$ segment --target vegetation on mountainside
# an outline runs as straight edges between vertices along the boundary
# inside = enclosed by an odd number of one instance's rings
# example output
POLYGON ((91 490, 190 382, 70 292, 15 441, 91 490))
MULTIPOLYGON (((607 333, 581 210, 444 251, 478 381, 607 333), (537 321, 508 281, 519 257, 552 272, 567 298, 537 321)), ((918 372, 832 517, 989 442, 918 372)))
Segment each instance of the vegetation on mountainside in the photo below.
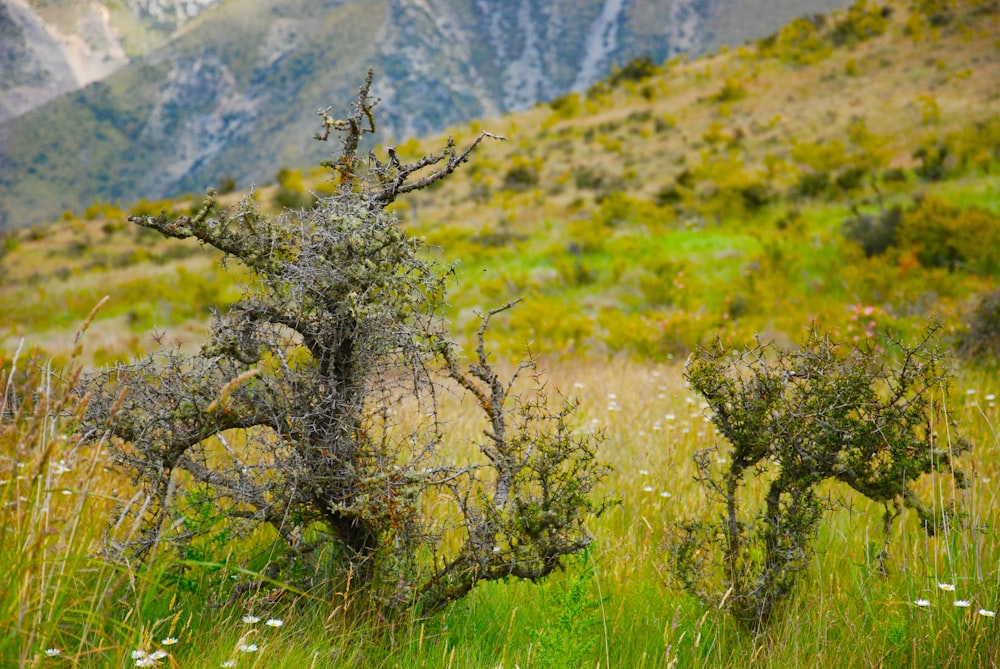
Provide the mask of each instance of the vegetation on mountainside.
MULTIPOLYGON (((992 185, 1000 136, 993 99, 1000 76, 1000 54, 992 36, 996 18, 981 6, 952 11, 948 23, 898 5, 883 33, 839 46, 808 67, 748 45, 704 60, 622 71, 615 86, 602 85, 498 123, 513 142, 485 148, 479 161, 444 190, 422 192, 398 207, 401 218, 447 259, 459 259, 458 277, 469 277, 452 294, 451 307, 468 335, 478 326, 472 311, 524 295, 526 300, 498 345, 510 354, 530 340, 536 352, 612 354, 622 350, 657 359, 682 356, 720 330, 728 341, 745 340, 755 332, 797 333, 803 311, 846 333, 854 323, 844 306, 873 307, 904 331, 916 332, 932 312, 957 331, 970 302, 991 284, 988 257, 973 258, 963 272, 915 272, 930 256, 914 249, 925 241, 903 232, 925 214, 943 219, 935 228, 966 240, 972 226, 989 229, 1000 209, 992 185), (890 218, 895 208, 909 220, 878 254, 866 247, 879 230, 866 222, 890 218), (964 222, 948 223, 949 208, 963 210, 982 209, 964 222)), ((151 326, 186 330, 202 322, 201 308, 221 303, 230 284, 194 246, 177 245, 168 253, 162 243, 145 237, 137 247, 116 208, 95 204, 98 222, 12 233, 3 300, 18 308, 7 323, 36 333, 78 322, 104 290, 120 291, 105 315, 120 318, 114 329, 139 336, 151 326), (129 295, 178 287, 136 316, 129 295), (142 273, 170 274, 181 265, 191 274, 143 280, 142 273), (101 284, 79 301, 72 296, 90 282, 101 284), (50 281, 74 276, 85 271, 83 282, 50 281), (34 309, 40 285, 44 309, 34 309), (144 263, 147 251, 161 266, 144 263)), ((253 191, 262 205, 307 204, 312 196, 327 193, 322 171, 305 174, 283 169, 279 185, 253 191)), ((829 41, 847 16, 827 20, 818 34, 829 41)), ((419 158, 421 144, 413 139, 397 147, 402 157, 419 158)), ((479 134, 476 124, 455 133, 460 142, 479 134)), ((881 15, 881 10, 868 3, 852 16, 881 15)), ((128 354, 102 345, 101 361, 128 354)), ((196 205, 191 202, 165 205, 181 214, 196 205)), ((986 256, 991 245, 973 243, 973 252, 986 256)), ((155 202, 133 213, 156 211, 155 202)))
MULTIPOLYGON (((248 277, 217 268, 218 255, 185 241, 165 241, 124 224, 126 212, 95 202, 88 221, 74 217, 4 238, 0 297, 6 328, 0 385, 0 554, 16 555, 7 586, 0 586, 0 655, 15 662, 128 665, 158 654, 160 664, 299 666, 303 662, 358 666, 990 666, 998 662, 998 31, 995 1, 857 3, 851 11, 791 26, 759 44, 692 61, 624 66, 612 81, 499 121, 492 128, 512 141, 483 147, 476 160, 442 186, 417 192, 388 209, 424 240, 420 262, 454 261, 454 283, 441 313, 475 347, 481 321, 474 313, 524 295, 517 309, 494 315, 483 345, 497 351, 497 370, 510 369, 526 347, 552 367, 550 379, 574 392, 581 420, 573 437, 603 434, 611 472, 593 491, 620 499, 621 504, 585 524, 596 540, 544 583, 488 582, 434 616, 386 617, 355 592, 353 577, 321 599, 282 576, 270 578, 275 537, 265 529, 230 545, 223 534, 209 538, 181 562, 155 553, 142 569, 93 558, 113 506, 140 492, 80 430, 83 398, 69 393, 78 364, 119 363, 153 345, 150 335, 192 353, 190 342, 204 339, 209 312, 239 299, 234 282, 248 277), (887 469, 868 473, 887 486, 876 496, 866 486, 832 485, 852 477, 841 465, 863 451, 838 451, 827 481, 801 488, 802 500, 827 500, 789 552, 767 552, 768 515, 754 512, 785 466, 794 469, 834 440, 800 440, 795 426, 848 432, 876 451, 887 469), (680 526, 707 528, 720 519, 712 498, 698 481, 721 476, 741 485, 735 570, 724 563, 691 591, 678 587, 670 573, 680 526), (753 632, 717 610, 753 603, 754 565, 795 569, 795 587, 782 590, 765 627, 753 632), (725 395, 743 399, 782 450, 744 468, 738 426, 725 421, 725 395), (939 321, 942 346, 954 346, 961 359, 907 355, 933 318, 939 321), (854 422, 875 406, 898 418, 883 426, 884 441, 854 422), (899 414, 884 392, 902 377, 913 394, 899 414), (809 323, 840 346, 801 348, 809 323), (948 464, 970 445, 962 489, 948 464), (847 387, 867 405, 824 401, 847 387), (752 379, 778 380, 767 397, 754 395, 752 379), (925 402, 936 422, 924 428, 916 411, 925 402), (235 590, 242 594, 227 606, 205 607, 235 590), (912 464, 898 477, 878 477, 896 464, 912 464), (112 295, 92 321, 86 317, 104 293, 112 295), (911 492, 922 506, 893 505, 911 492), (72 328, 87 320, 88 331, 78 342, 72 328), (679 360, 695 352, 686 380, 679 360), (814 371, 810 382, 798 376, 798 364, 814 371)), ((478 410, 462 409, 460 392, 437 397, 454 440, 442 447, 466 455, 481 438, 478 410)), ((284 172, 280 183, 248 196, 266 211, 283 188, 309 204, 334 192, 324 173, 284 172)), ((185 522, 205 528, 215 520, 211 497, 186 496, 185 522)), ((144 203, 136 215, 196 215, 195 201, 144 203)), ((420 158, 431 144, 412 140, 395 148, 404 164, 420 158)), ((456 132, 459 145, 483 130, 475 123, 456 132)), ((242 197, 220 195, 215 217, 242 197)))
POLYGON ((636 0, 616 6, 613 42, 593 44, 586 37, 600 25, 603 2, 596 0, 524 6, 516 13, 499 0, 451 0, 447 10, 424 11, 423 6, 382 0, 328 1, 318 7, 315 0, 220 0, 179 27, 174 21, 197 12, 196 0, 89 1, 33 0, 33 10, 53 23, 78 23, 58 29, 68 40, 99 33, 98 53, 120 37, 128 54, 152 49, 100 81, 56 99, 5 124, 0 143, 5 160, 0 172, 0 228, 18 228, 54 218, 64 209, 81 210, 95 197, 129 204, 137 197, 166 197, 203 189, 226 173, 244 187, 270 179, 282 165, 310 166, 322 159, 322 150, 307 138, 317 104, 352 95, 349 82, 357 72, 374 65, 382 82, 382 129, 401 135, 423 134, 488 113, 513 108, 569 90, 578 76, 593 77, 591 66, 645 52, 659 60, 679 48, 716 49, 723 34, 740 41, 773 29, 799 12, 843 5, 849 0, 801 0, 797 2, 722 0, 712 5, 686 0, 693 20, 683 32, 673 29, 677 8, 658 0, 636 0), (538 39, 511 39, 510 35, 531 34, 544 25, 538 39), (421 99, 419 110, 394 102, 421 99), (158 15, 158 20, 143 20, 144 7, 158 15), (138 44, 149 37, 155 46, 138 44))

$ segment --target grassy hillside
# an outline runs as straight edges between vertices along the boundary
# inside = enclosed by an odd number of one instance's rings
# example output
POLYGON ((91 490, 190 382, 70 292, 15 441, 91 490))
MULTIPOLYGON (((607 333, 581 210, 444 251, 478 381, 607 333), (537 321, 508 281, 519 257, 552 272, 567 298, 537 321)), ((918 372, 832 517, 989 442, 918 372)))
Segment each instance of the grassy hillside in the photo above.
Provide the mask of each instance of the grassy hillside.
MULTIPOLYGON (((962 209, 999 210, 996 180, 1000 68, 995 15, 987 6, 967 10, 938 27, 900 7, 888 22, 876 15, 828 19, 822 29, 801 20, 772 39, 689 63, 678 61, 650 70, 624 71, 616 80, 517 115, 486 120, 452 130, 459 143, 485 127, 510 139, 482 146, 473 163, 439 190, 418 193, 399 204, 399 214, 444 261, 458 263, 452 305, 461 329, 473 310, 522 295, 527 299, 511 326, 511 350, 532 339, 542 352, 607 354, 623 349, 657 360, 680 354, 719 329, 732 338, 762 331, 793 337, 810 318, 825 318, 833 325, 850 317, 849 306, 873 306, 902 328, 936 312, 959 329, 970 298, 992 285, 990 266, 962 272, 920 265, 906 240, 870 258, 845 234, 844 221, 868 216, 878 220, 897 205, 909 222, 920 218, 915 202, 925 195, 962 209)), ((146 333, 150 326, 196 328, 199 311, 220 301, 230 282, 197 247, 153 239, 124 221, 129 212, 95 204, 84 218, 8 234, 4 261, 7 346, 25 334, 56 340, 83 317, 104 290, 113 300, 96 326, 135 307, 128 295, 184 289, 185 297, 160 303, 115 332, 146 333)), ((267 205, 302 204, 327 187, 328 173, 319 168, 308 174, 285 170, 279 184, 256 190, 254 197, 267 205)), ((191 200, 140 204, 135 212, 185 211, 199 204, 191 200)), ((401 155, 414 157, 444 141, 433 137, 399 146, 401 155)), ((112 345, 101 354, 113 357, 131 349, 112 345)), ((986 231, 977 252, 990 253, 986 231)))
MULTIPOLYGON (((603 85, 524 112, 452 129, 460 144, 485 128, 509 139, 487 144, 447 182, 394 205, 409 230, 425 238, 429 254, 456 267, 448 308, 459 340, 470 335, 475 311, 524 297, 493 334, 500 353, 514 357, 527 346, 540 355, 551 384, 580 399, 580 426, 607 431, 602 457, 615 468, 601 490, 622 503, 589 524, 597 542, 562 573, 542 583, 491 583, 432 618, 390 624, 350 611, 350 597, 320 601, 277 588, 229 607, 205 607, 265 560, 267 537, 252 537, 243 556, 220 544, 188 559, 182 571, 168 554, 138 572, 94 559, 109 508, 130 495, 130 483, 101 450, 78 448, 70 428, 79 399, 68 392, 72 364, 110 364, 154 347, 153 337, 196 347, 209 310, 235 297, 240 273, 197 245, 152 237, 123 221, 128 213, 98 203, 84 216, 13 233, 4 238, 0 291, 2 368, 7 372, 0 416, 0 496, 4 525, 0 553, 11 574, 0 596, 0 657, 10 664, 133 665, 132 651, 163 648, 178 665, 439 667, 996 666, 1000 650, 993 612, 1000 609, 1000 544, 996 540, 1000 386, 995 357, 955 358, 950 402, 959 432, 974 445, 964 463, 971 487, 959 492, 945 476, 926 476, 918 490, 939 509, 951 505, 959 522, 928 538, 908 511, 894 529, 885 575, 878 569, 883 507, 831 487, 837 505, 819 531, 818 552, 795 595, 766 632, 754 636, 681 590, 668 573, 671 524, 706 508, 691 454, 721 444, 702 399, 685 386, 681 362, 694 347, 719 335, 729 348, 743 346, 755 336, 797 343, 813 321, 848 343, 914 336, 932 317, 944 324, 946 346, 968 340, 975 307, 1000 285, 1000 12, 995 2, 901 2, 793 23, 772 38, 697 60, 625 67, 603 85), (73 335, 103 295, 111 296, 79 341, 73 335)), ((311 193, 330 192, 327 174, 287 172, 252 196, 268 206, 309 205, 311 193)), ((467 409, 450 405, 459 445, 480 432, 467 409)), ((196 200, 142 203, 135 213, 191 211, 196 200)), ((441 146, 439 137, 398 146, 410 158, 441 146)), ((938 437, 957 446, 959 434, 938 437)))
MULTIPOLYGON (((699 54, 719 44, 720 36, 757 37, 799 13, 843 6, 847 0, 810 0, 804 3, 683 0, 668 4, 643 0, 618 5, 606 44, 589 40, 604 2, 523 3, 515 13, 503 2, 456 2, 434 5, 409 0, 397 2, 259 2, 255 0, 227 0, 211 6, 177 30, 169 40, 108 77, 0 126, 0 228, 19 228, 86 207, 95 199, 131 204, 139 197, 174 197, 231 176, 243 186, 270 180, 282 166, 307 167, 319 161, 319 151, 311 138, 318 108, 350 97, 358 74, 373 65, 379 74, 377 89, 383 100, 382 138, 418 136, 464 120, 547 100, 606 73, 609 65, 642 53, 658 59, 683 51, 699 54)), ((132 34, 136 27, 122 25, 121 33, 132 34)), ((66 12, 56 4, 46 11, 66 12)))

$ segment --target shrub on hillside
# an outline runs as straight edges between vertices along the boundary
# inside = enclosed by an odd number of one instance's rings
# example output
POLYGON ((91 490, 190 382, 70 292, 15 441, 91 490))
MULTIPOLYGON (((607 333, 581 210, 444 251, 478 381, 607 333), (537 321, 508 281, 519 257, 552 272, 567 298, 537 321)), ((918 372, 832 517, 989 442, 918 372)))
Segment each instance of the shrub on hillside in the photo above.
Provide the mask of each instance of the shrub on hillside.
POLYGON ((532 164, 525 162, 519 162, 511 167, 506 173, 503 180, 503 188, 516 191, 525 191, 538 185, 540 179, 538 169, 532 164))
POLYGON ((623 181, 619 178, 615 179, 603 170, 593 167, 584 165, 572 168, 572 173, 576 188, 582 190, 593 190, 598 191, 602 190, 613 180, 617 182, 615 190, 621 190, 624 186, 623 181))
POLYGON ((639 56, 631 60, 624 66, 620 68, 615 67, 607 80, 609 85, 613 86, 617 86, 625 82, 640 82, 653 76, 659 73, 662 70, 647 56, 639 56))
POLYGON ((835 48, 850 46, 883 34, 888 27, 891 9, 866 0, 856 0, 845 12, 836 14, 832 22, 820 14, 796 19, 782 28, 776 33, 757 42, 762 55, 776 58, 785 62, 800 65, 814 64, 828 57, 835 48))
POLYGON ((682 191, 682 187, 675 182, 673 182, 662 187, 655 195, 655 203, 661 207, 678 205, 685 200, 685 192, 682 191))
POLYGON ((768 184, 763 182, 753 182, 738 188, 744 207, 748 212, 753 213, 758 211, 772 202, 775 198, 775 194, 768 184))
POLYGON ((848 8, 846 12, 835 21, 830 33, 830 38, 835 47, 849 46, 872 38, 882 34, 886 31, 892 11, 890 6, 881 7, 876 3, 865 0, 858 0, 848 8))
POLYGON ((1000 159, 1000 119, 992 118, 987 120, 967 125, 958 130, 950 132, 943 136, 929 136, 914 152, 912 156, 920 162, 913 170, 918 177, 928 181, 939 181, 973 171, 995 172, 1000 159))
POLYGON ((923 18, 928 26, 938 28, 943 27, 951 23, 954 18, 954 4, 948 0, 914 0, 911 4, 911 19, 923 18))
POLYGON ((876 214, 866 215, 856 211, 854 217, 846 220, 842 226, 843 232, 846 238, 859 244, 868 258, 883 254, 891 247, 897 244, 897 229, 902 218, 902 210, 898 205, 887 210, 883 210, 876 214))
POLYGON ((692 388, 707 399, 711 419, 727 443, 696 454, 700 481, 712 502, 712 515, 680 524, 672 545, 674 574, 684 587, 707 602, 727 610, 746 626, 757 630, 767 624, 779 604, 787 598, 808 563, 817 529, 832 503, 820 487, 827 482, 844 484, 885 507, 883 549, 879 562, 883 568, 893 523, 905 506, 915 510, 929 533, 936 532, 940 519, 917 496, 912 485, 927 472, 953 473, 960 484, 965 480, 954 467, 953 457, 970 447, 958 439, 949 413, 942 404, 948 377, 942 354, 933 344, 933 329, 912 347, 893 340, 890 352, 883 351, 870 340, 853 349, 813 329, 800 349, 786 350, 762 342, 742 352, 726 350, 721 343, 694 351, 684 373, 692 388), (938 441, 947 433, 951 443, 938 441))
POLYGON ((223 195, 231 193, 235 191, 237 187, 236 179, 231 175, 225 175, 219 179, 217 189, 218 193, 223 195))
POLYGON ((655 309, 647 308, 640 311, 625 312, 619 307, 606 307, 597 316, 598 335, 609 353, 629 352, 641 359, 661 362, 686 356, 697 343, 702 341, 705 327, 700 314, 681 309, 655 309))
POLYGON ((816 63, 828 57, 833 50, 821 32, 826 18, 818 14, 811 17, 799 17, 783 27, 776 33, 757 42, 761 55, 774 58, 794 65, 806 65, 816 63))
POLYGON ((865 177, 869 176, 869 171, 865 167, 859 166, 854 166, 845 168, 839 172, 834 179, 834 185, 842 191, 847 192, 858 190, 863 184, 865 177))
POLYGON ((612 237, 614 230, 590 218, 577 218, 567 223, 567 233, 569 240, 567 247, 567 251, 574 255, 589 254, 600 252, 604 250, 605 245, 612 237))
POLYGON ((515 577, 538 579, 558 568, 564 556, 584 549, 591 540, 582 523, 594 506, 589 495, 605 473, 595 459, 598 437, 573 431, 574 404, 544 393, 529 359, 504 378, 497 372, 484 339, 491 320, 512 303, 482 315, 469 362, 449 339, 441 314, 449 270, 430 261, 387 207, 399 196, 438 182, 458 168, 489 133, 482 133, 461 153, 451 140, 443 151, 405 165, 391 148, 387 160, 356 154, 363 135, 374 133, 369 73, 347 122, 323 114, 324 134, 341 131, 342 153, 328 164, 337 173, 337 192, 305 211, 268 215, 249 197, 214 218, 212 196, 193 217, 133 217, 131 221, 175 238, 194 237, 243 265, 249 276, 244 297, 213 316, 209 337, 197 355, 166 348, 146 358, 92 375, 80 390, 91 397, 80 431, 89 441, 106 443, 116 462, 130 470, 140 491, 125 504, 108 534, 110 556, 136 564, 161 545, 175 545, 186 555, 203 556, 216 545, 231 551, 252 536, 275 541, 264 579, 235 588, 233 598, 280 577, 318 593, 344 592, 387 615, 414 609, 432 611, 468 593, 478 582, 515 577), (461 394, 482 410, 483 428, 478 439, 456 443, 438 401, 461 394))
POLYGON ((281 208, 291 210, 307 209, 312 207, 316 204, 317 200, 313 195, 304 191, 292 189, 282 186, 276 192, 274 198, 274 203, 281 208))
POLYGON ((710 100, 718 103, 735 102, 745 98, 747 94, 744 83, 740 78, 734 77, 729 77, 724 80, 723 85, 719 91, 708 98, 710 100))
POLYGON ((582 105, 580 93, 572 92, 554 99, 548 103, 550 107, 558 119, 568 119, 573 118, 579 114, 582 105))
POLYGON ((950 148, 947 143, 940 142, 921 147, 914 151, 913 157, 919 161, 919 165, 913 169, 917 176, 927 181, 940 181, 946 178, 951 170, 950 163, 950 148))
POLYGON ((141 198, 131 206, 128 212, 130 216, 147 216, 171 213, 174 203, 167 200, 151 201, 141 198))
POLYGON ((806 198, 816 198, 821 197, 828 193, 830 188, 830 176, 828 172, 820 171, 806 171, 801 174, 793 189, 793 194, 799 197, 806 198))
POLYGON ((942 267, 953 271, 960 269, 980 274, 990 275, 1000 271, 1000 217, 988 211, 975 208, 959 209, 936 197, 926 196, 902 216, 897 229, 900 245, 913 251, 923 267, 942 267))
POLYGON ((302 172, 282 167, 275 176, 279 187, 274 197, 275 204, 284 209, 295 210, 312 208, 316 203, 317 198, 305 189, 302 172))

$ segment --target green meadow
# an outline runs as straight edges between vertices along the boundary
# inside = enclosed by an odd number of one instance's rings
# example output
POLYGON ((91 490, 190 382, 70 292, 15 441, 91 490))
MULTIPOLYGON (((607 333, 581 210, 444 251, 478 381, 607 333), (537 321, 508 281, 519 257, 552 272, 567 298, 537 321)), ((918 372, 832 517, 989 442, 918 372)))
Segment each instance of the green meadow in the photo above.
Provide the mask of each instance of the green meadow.
MULTIPOLYGON (((604 435, 598 458, 612 468, 595 495, 618 502, 586 523, 593 543, 539 583, 510 579, 481 584, 439 613, 393 619, 362 607, 348 587, 321 594, 272 578, 261 588, 229 598, 265 571, 278 540, 263 530, 233 543, 211 536, 184 554, 160 549, 141 566, 108 560, 102 550, 112 511, 139 494, 130 472, 112 463, 105 445, 89 443, 75 430, 89 397, 78 389, 81 372, 126 362, 165 343, 196 351, 211 313, 240 297, 244 271, 191 240, 169 240, 127 222, 129 214, 186 214, 198 209, 200 195, 165 202, 100 203, 47 224, 5 233, 0 251, 0 561, 0 666, 324 667, 987 667, 1000 665, 1000 540, 997 535, 1000 453, 1000 9, 992 0, 898 0, 886 3, 861 2, 836 15, 799 19, 769 38, 697 59, 631 63, 600 84, 512 116, 481 120, 448 132, 461 147, 485 129, 507 139, 485 142, 453 176, 391 205, 407 234, 423 239, 426 256, 453 269, 445 312, 455 341, 472 347, 480 313, 519 298, 522 302, 496 319, 489 338, 500 366, 513 366, 529 350, 537 359, 547 385, 578 401, 574 429, 604 435), (693 455, 711 447, 721 467, 730 447, 713 424, 707 402, 684 381, 685 360, 713 340, 737 351, 759 339, 794 348, 813 324, 848 347, 915 341, 930 323, 937 323, 952 382, 939 390, 952 422, 934 436, 957 453, 964 439, 972 449, 958 458, 967 486, 944 471, 923 476, 915 491, 948 521, 930 537, 909 508, 894 522, 883 561, 883 507, 841 485, 823 484, 830 508, 820 523, 808 566, 766 627, 755 633, 683 589, 671 567, 677 523, 712 513, 693 455)), ((332 190, 326 169, 286 170, 249 193, 222 193, 220 208, 250 196, 266 208, 305 207, 332 190)), ((457 455, 484 430, 476 408, 443 398, 451 429, 445 447, 457 455)), ((410 161, 443 145, 443 136, 402 141, 396 149, 410 161)))

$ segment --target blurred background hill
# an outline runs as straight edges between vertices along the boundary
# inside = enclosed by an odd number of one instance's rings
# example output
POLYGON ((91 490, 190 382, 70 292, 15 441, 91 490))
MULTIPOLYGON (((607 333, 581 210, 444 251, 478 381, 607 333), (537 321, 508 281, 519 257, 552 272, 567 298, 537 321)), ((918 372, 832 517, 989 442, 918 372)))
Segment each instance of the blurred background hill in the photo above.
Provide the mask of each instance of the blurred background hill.
MULTIPOLYGON (((972 1, 959 5, 862 2, 829 15, 799 18, 756 42, 693 59, 632 60, 580 92, 570 92, 518 112, 453 125, 445 131, 462 145, 485 129, 509 137, 507 142, 486 142, 443 187, 412 193, 394 206, 412 233, 425 237, 430 252, 458 265, 449 310, 458 331, 475 325, 474 312, 522 296, 525 303, 495 329, 512 355, 530 342, 535 351, 563 355, 620 353, 659 360, 680 357, 716 333, 738 342, 759 333, 794 340, 803 325, 814 320, 864 338, 874 323, 913 333, 931 316, 944 322, 956 338, 968 331, 977 303, 994 289, 1000 269, 1000 44, 996 1, 972 1)), ((104 294, 112 297, 91 330, 95 363, 120 360, 151 347, 150 330, 195 341, 209 311, 233 299, 237 272, 220 270, 217 257, 194 244, 161 238, 127 222, 128 214, 186 214, 200 207, 199 195, 160 199, 140 189, 137 203, 91 202, 80 211, 5 234, 0 265, 0 346, 16 347, 21 337, 59 354, 70 332, 104 294)), ((328 169, 283 167, 254 189, 251 196, 267 209, 307 207, 333 187, 328 169)), ((425 135, 396 143, 401 158, 410 161, 444 146, 445 136, 425 135)), ((309 139, 316 125, 309 105, 293 129, 321 155, 337 147, 309 139)), ((191 190, 223 185, 222 207, 251 194, 244 186, 207 178, 191 190)), ((364 72, 345 73, 345 94, 332 114, 341 116, 364 72)), ((424 103, 418 94, 407 106, 418 110, 424 103)), ((388 114, 393 106, 385 101, 375 112, 388 114)))
POLYGON ((680 53, 695 55, 766 35, 793 18, 846 6, 845 0, 675 0, 562 0, 557 2, 489 0, 169 0, 92 0, 0 0, 0 227, 15 228, 57 217, 65 210, 80 211, 96 199, 128 204, 140 198, 163 198, 202 190, 226 177, 244 188, 272 180, 279 168, 314 165, 326 149, 309 138, 317 126, 316 109, 348 99, 368 66, 376 68, 383 139, 402 139, 429 133, 475 118, 491 117, 586 88, 638 55, 659 63, 680 53))

